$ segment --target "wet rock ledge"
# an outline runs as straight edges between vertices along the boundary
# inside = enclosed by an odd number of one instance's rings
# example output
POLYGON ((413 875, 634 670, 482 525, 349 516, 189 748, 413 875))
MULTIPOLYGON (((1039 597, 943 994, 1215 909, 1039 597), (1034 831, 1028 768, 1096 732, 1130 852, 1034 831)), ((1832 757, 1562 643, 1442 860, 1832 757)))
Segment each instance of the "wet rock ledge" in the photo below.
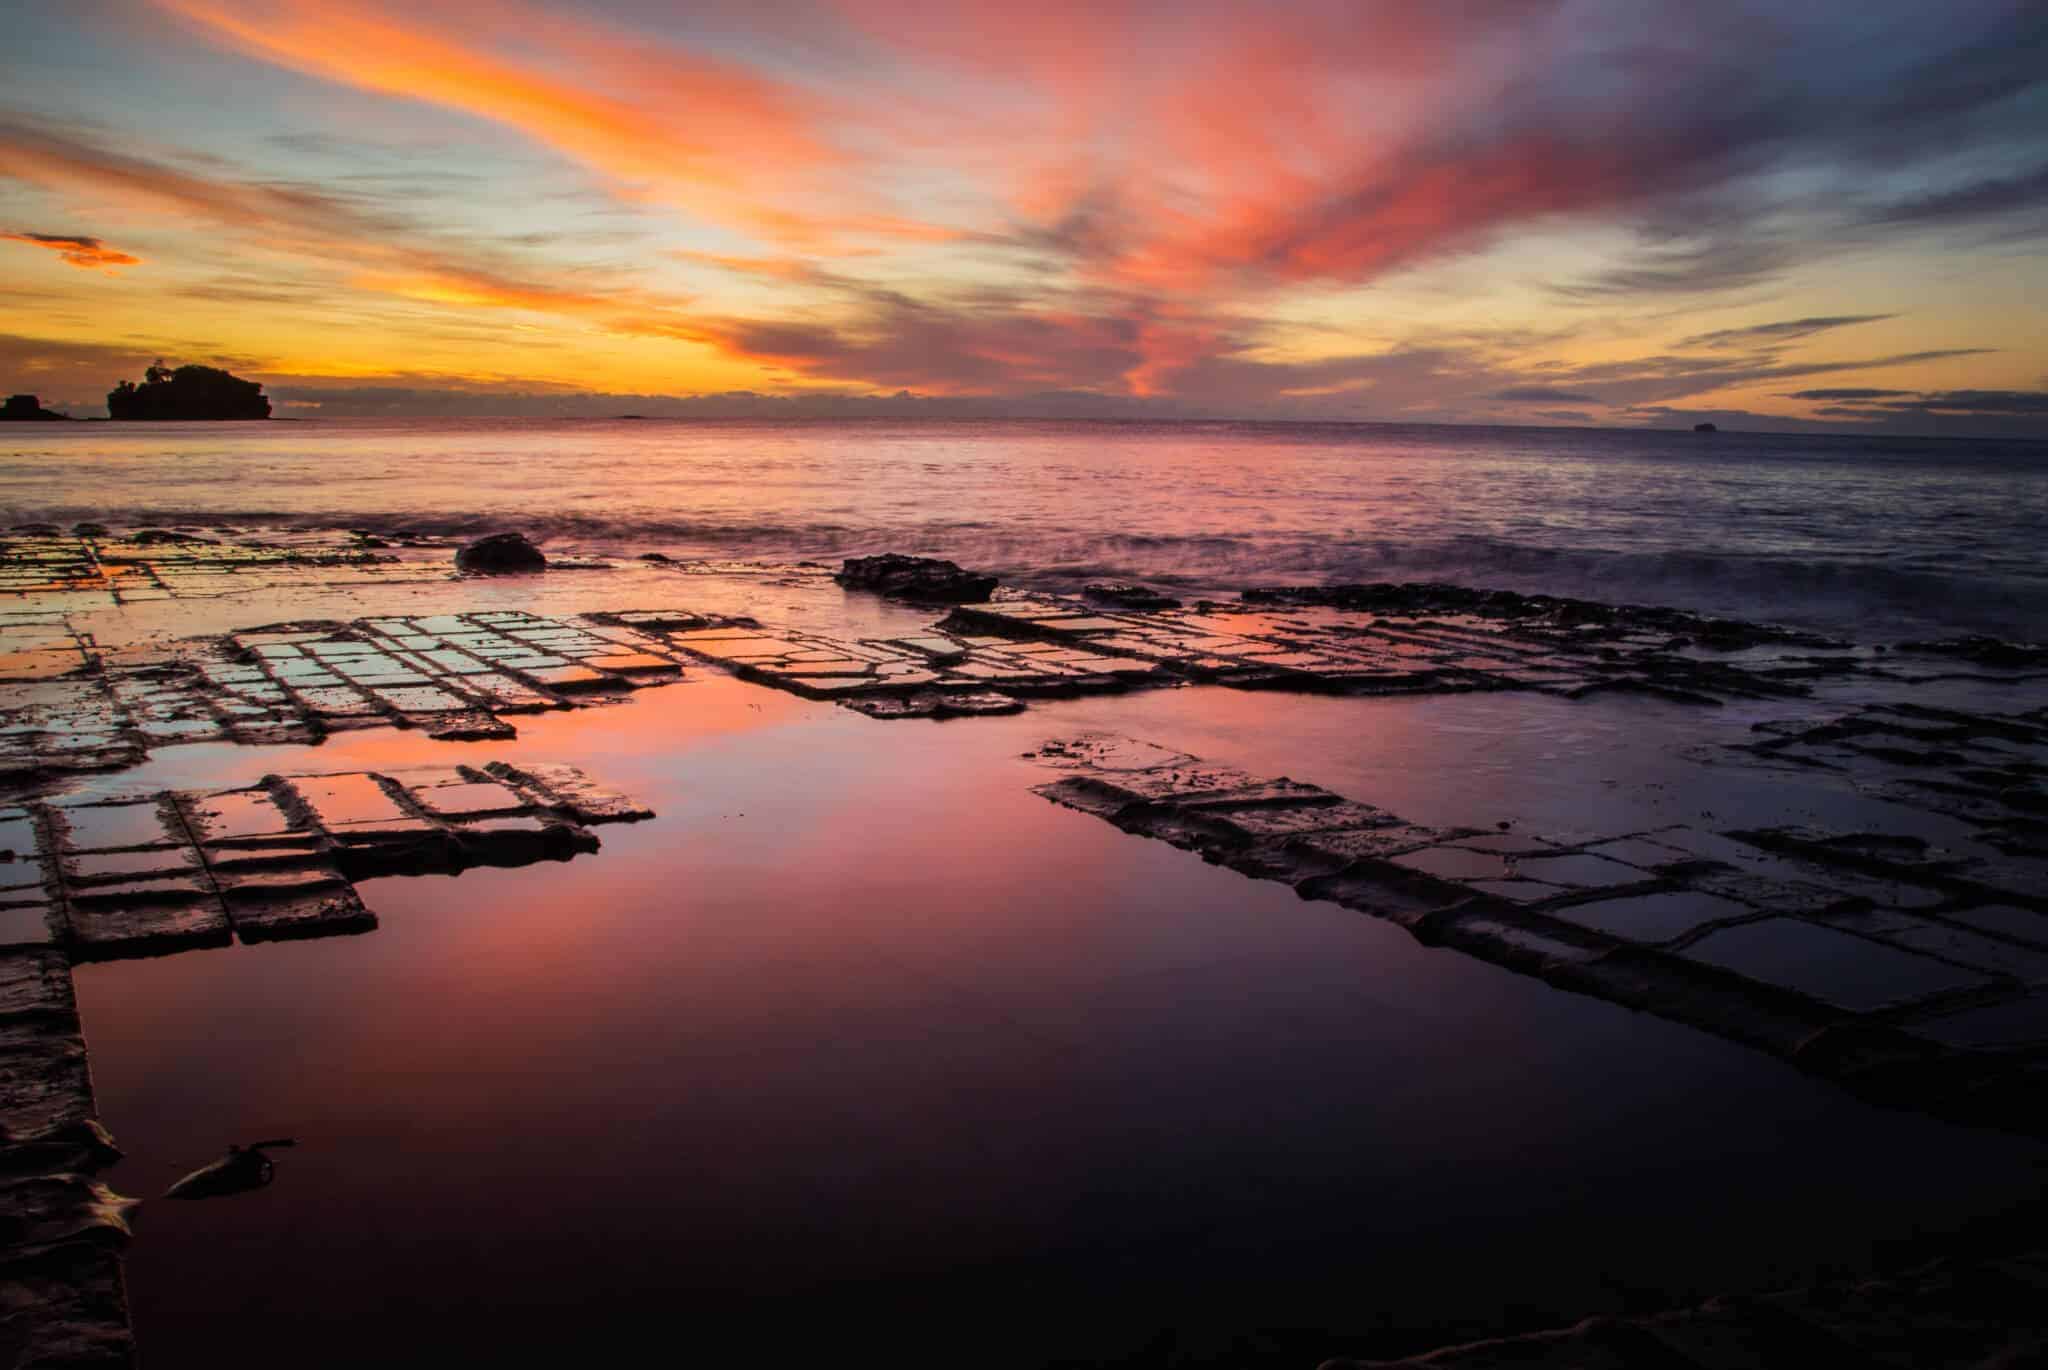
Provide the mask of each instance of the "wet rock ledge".
POLYGON ((0 949, 0 1364, 24 1367, 125 1367, 134 1359, 120 1252, 131 1234, 126 1214, 131 1206, 95 1177, 120 1155, 96 1120, 90 1076, 66 957, 58 949, 16 944, 0 949))
POLYGON ((950 560, 887 553, 871 556, 846 559, 835 579, 848 588, 860 589, 915 603, 968 603, 986 601, 997 586, 997 576, 968 572, 950 560))
POLYGON ((0 811, 0 1363, 12 1367, 120 1367, 134 1362, 121 1263, 134 1204, 95 1178, 121 1155, 98 1121, 72 982, 72 964, 86 960, 162 955, 200 947, 367 932, 378 924, 353 887, 358 879, 570 859, 599 847, 587 825, 651 818, 651 812, 566 766, 495 764, 274 777, 244 789, 40 803, 0 811))
POLYGON ((1429 828, 1293 778, 1264 779, 1148 743, 1098 734, 1048 742, 1034 755, 1063 776, 1036 789, 1044 797, 1243 873, 1400 924, 1425 943, 1453 947, 1556 985, 1700 1028, 1783 1058, 1876 1102, 2045 1137, 2048 1133, 2048 863, 1973 844, 1939 852, 1911 835, 1790 828, 1724 832, 1679 825, 1570 841, 1477 828, 1429 828))

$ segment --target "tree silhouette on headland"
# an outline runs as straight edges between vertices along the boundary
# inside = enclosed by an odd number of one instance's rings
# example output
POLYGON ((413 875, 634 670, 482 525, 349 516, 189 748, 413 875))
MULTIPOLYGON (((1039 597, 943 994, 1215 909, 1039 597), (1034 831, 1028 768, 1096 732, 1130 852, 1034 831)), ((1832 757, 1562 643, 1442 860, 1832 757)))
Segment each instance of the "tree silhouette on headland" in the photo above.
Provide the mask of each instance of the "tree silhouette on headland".
POLYGON ((272 407, 260 383, 238 379, 225 370, 199 365, 185 365, 171 370, 161 359, 147 369, 141 387, 124 379, 106 396, 110 417, 117 420, 222 420, 269 419, 272 407))

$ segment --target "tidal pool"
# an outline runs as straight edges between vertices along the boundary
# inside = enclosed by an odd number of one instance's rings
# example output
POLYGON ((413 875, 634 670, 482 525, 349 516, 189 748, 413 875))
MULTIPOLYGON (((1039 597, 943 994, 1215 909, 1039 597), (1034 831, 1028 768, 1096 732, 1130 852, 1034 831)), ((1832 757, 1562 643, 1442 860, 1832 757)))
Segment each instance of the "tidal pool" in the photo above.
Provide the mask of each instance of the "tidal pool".
POLYGON ((1727 812, 1765 823, 1859 806, 1796 778, 1692 765, 1678 748, 1744 720, 1654 703, 1483 695, 1401 700, 1284 697, 1199 689, 1042 704, 1014 718, 889 724, 710 674, 614 707, 522 718, 517 741, 454 745, 387 730, 341 735, 320 748, 176 747, 104 785, 120 790, 245 783, 265 773, 495 760, 569 761, 653 807, 654 821, 601 829, 602 851, 565 863, 363 883, 375 933, 78 967, 75 980, 102 1114, 129 1156, 105 1178, 146 1197, 240 1141, 295 1136, 267 1189, 205 1203, 145 1205, 127 1267, 136 1333, 152 1367, 358 1364, 557 1355, 593 1362, 731 1347, 764 1364, 820 1355, 956 1364, 1311 1365, 1331 1354, 1377 1355, 1865 1267, 1891 1246, 1995 1218, 2040 1194, 2042 1145, 1871 1107, 1761 1054, 1416 942, 1400 928, 1231 873, 1034 796, 1044 773, 1022 755, 1045 737, 1102 727, 1327 787, 1425 821, 1600 832, 1727 812))

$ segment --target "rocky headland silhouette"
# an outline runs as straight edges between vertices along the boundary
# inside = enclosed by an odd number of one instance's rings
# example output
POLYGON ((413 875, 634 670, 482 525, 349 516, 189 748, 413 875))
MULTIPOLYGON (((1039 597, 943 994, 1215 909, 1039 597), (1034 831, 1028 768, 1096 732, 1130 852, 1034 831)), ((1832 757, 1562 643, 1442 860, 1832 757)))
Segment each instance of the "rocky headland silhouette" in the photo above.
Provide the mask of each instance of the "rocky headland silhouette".
POLYGON ((106 397, 110 417, 115 420, 246 420, 271 418, 271 405, 260 383, 244 380, 222 369, 193 364, 170 368, 160 361, 147 369, 143 385, 123 380, 106 397))

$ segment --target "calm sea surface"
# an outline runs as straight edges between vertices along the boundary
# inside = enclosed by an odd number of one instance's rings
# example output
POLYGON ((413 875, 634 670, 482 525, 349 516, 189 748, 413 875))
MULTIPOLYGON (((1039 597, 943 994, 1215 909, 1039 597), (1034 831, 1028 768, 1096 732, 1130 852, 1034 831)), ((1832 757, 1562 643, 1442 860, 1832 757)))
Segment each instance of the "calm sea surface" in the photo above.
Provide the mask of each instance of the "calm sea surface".
POLYGON ((1221 592, 1259 583, 1425 578, 1688 607, 1821 626, 1881 641, 1936 630, 2039 636, 2048 624, 2048 443, 1382 425, 421 420, 209 425, 22 425, 0 435, 0 510, 9 520, 343 524, 386 532, 462 532, 516 526, 558 545, 732 557, 834 557, 890 548, 943 554, 1053 589, 1109 574, 1221 592))

